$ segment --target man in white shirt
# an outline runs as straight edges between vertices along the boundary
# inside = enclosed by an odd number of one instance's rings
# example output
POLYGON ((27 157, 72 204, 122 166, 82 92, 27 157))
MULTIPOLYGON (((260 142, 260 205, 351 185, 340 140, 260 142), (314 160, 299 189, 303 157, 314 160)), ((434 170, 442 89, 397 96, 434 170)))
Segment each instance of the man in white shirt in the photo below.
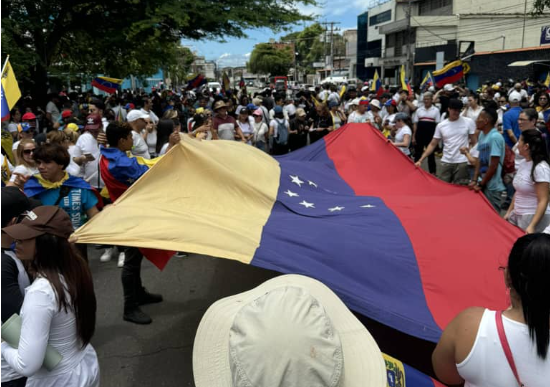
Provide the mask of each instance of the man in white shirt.
POLYGON ((349 115, 347 123, 364 123, 371 122, 370 120, 372 116, 368 114, 367 110, 369 103, 367 99, 365 98, 361 98, 358 103, 358 105, 357 110, 354 111, 349 115))
POLYGON ((72 158, 77 164, 82 166, 83 178, 93 187, 99 190, 104 187, 104 184, 100 177, 99 164, 100 153, 98 143, 96 139, 102 127, 101 117, 97 114, 92 114, 87 116, 83 132, 78 139, 75 145, 76 157, 72 158))
POLYGON ((105 132, 107 127, 109 123, 105 117, 104 118, 105 105, 102 101, 98 99, 95 99, 90 102, 89 107, 89 114, 92 115, 99 115, 101 119, 102 127, 103 131, 105 132))
MULTIPOLYGON (((423 96, 423 105, 418 108, 413 115, 412 119, 413 123, 413 134, 412 141, 415 148, 415 162, 418 162, 424 151, 425 147, 428 147, 433 138, 434 133, 437 125, 440 121, 440 112, 438 108, 433 105, 433 94, 427 91, 423 96)), ((430 173, 435 174, 436 172, 435 154, 430 154, 428 161, 428 168, 430 173)))
POLYGON ((131 151, 133 155, 142 157, 146 159, 150 159, 151 158, 149 153, 147 144, 144 138, 143 131, 148 125, 152 125, 152 123, 149 115, 145 113, 141 110, 131 110, 127 115, 127 120, 128 124, 132 127, 132 131, 133 147, 131 151))
POLYGON ((441 160, 441 170, 439 174, 440 179, 449 183, 458 184, 468 184, 469 178, 467 159, 465 155, 460 152, 460 148, 464 147, 468 148, 473 140, 475 132, 475 122, 467 117, 459 116, 463 106, 462 100, 452 99, 449 101, 448 114, 448 118, 437 125, 433 138, 425 152, 415 164, 419 167, 424 159, 434 152, 440 140, 443 142, 443 156, 441 160))
POLYGON ((50 95, 50 101, 47 103, 46 108, 46 116, 52 123, 53 124, 57 123, 60 121, 61 115, 57 105, 59 102, 58 96, 54 93, 53 93, 51 94, 50 95))
POLYGON ((515 82, 514 88, 509 90, 508 93, 508 97, 514 91, 520 94, 521 100, 530 98, 529 97, 527 92, 524 88, 523 90, 522 87, 521 83, 517 82, 516 84, 515 82))
POLYGON ((152 105, 153 107, 152 99, 147 97, 143 99, 143 106, 141 110, 141 112, 149 116, 150 119, 155 126, 158 124, 159 120, 158 116, 152 111, 152 105))

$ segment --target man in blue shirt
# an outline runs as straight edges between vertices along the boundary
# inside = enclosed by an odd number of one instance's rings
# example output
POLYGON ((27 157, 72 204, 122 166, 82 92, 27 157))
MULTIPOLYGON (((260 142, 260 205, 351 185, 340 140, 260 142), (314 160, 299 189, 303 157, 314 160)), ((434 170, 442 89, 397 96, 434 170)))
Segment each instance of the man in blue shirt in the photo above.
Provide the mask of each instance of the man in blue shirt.
POLYGON ((504 113, 503 118, 503 134, 506 145, 512 148, 518 140, 521 133, 519 128, 518 119, 520 114, 522 110, 519 105, 521 100, 521 95, 514 91, 511 92, 509 97, 510 109, 504 113))
POLYGON ((501 209, 502 195, 505 190, 501 175, 505 152, 505 141, 496 128, 498 117, 496 110, 484 109, 479 115, 476 121, 476 126, 481 132, 478 141, 479 161, 476 166, 473 179, 469 186, 471 190, 482 191, 498 213, 501 209))

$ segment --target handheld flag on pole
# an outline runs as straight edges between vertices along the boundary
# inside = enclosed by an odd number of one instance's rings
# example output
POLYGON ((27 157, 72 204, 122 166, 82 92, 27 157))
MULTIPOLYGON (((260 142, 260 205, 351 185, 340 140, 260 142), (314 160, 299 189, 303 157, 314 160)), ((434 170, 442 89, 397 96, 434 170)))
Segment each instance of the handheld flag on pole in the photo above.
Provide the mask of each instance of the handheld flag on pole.
POLYGON ((546 80, 545 80, 544 84, 547 88, 550 87, 550 70, 547 74, 546 80))
POLYGON ((222 78, 222 91, 225 93, 230 90, 230 80, 227 74, 224 71, 222 78))
POLYGON ((406 66, 402 65, 400 75, 401 85, 403 90, 407 90, 410 97, 411 95, 412 97, 413 93, 412 88, 407 78, 406 79, 405 67, 406 66))
POLYGON ((340 90, 339 95, 340 99, 342 99, 346 91, 347 90, 346 85, 342 85, 341 89, 340 90))
POLYGON ((377 71, 376 69, 374 74, 373 81, 370 88, 370 91, 376 92, 376 95, 379 96, 383 93, 382 84, 377 71))
POLYGON ((424 89, 430 86, 433 86, 434 83, 433 80, 431 73, 428 71, 421 84, 420 83, 420 88, 423 89, 424 89))
POLYGON ((438 88, 442 87, 446 84, 450 84, 458 81, 463 78, 464 72, 464 68, 462 60, 458 60, 448 64, 440 70, 437 70, 432 73, 435 84, 438 88))
POLYGON ((9 55, 5 63, 3 70, 2 68, 1 89, 1 120, 3 121, 9 119, 11 110, 15 105, 21 96, 21 92, 18 85, 13 69, 9 61, 9 55))
POLYGON ((203 74, 199 74, 189 81, 186 87, 186 90, 190 90, 195 89, 207 83, 207 81, 203 74))
POLYGON ((123 81, 122 79, 113 78, 107 77, 95 77, 91 84, 98 89, 110 94, 115 93, 119 88, 123 81))

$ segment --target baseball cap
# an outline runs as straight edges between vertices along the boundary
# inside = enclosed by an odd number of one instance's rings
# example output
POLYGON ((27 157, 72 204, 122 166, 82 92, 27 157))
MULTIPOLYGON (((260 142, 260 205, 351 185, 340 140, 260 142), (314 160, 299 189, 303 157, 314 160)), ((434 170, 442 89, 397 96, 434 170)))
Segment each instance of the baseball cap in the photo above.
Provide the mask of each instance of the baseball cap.
POLYGON ((73 123, 69 123, 68 125, 67 123, 66 129, 69 129, 75 132, 79 132, 78 131, 80 128, 77 124, 73 123))
POLYGON ((24 122, 17 125, 17 129, 19 133, 23 132, 27 132, 30 130, 34 130, 35 128, 28 123, 24 122))
POLYGON ((129 110, 135 109, 135 105, 132 103, 127 103, 124 107, 124 109, 129 110))
POLYGON ((87 116, 85 125, 84 130, 96 130, 101 128, 102 126, 102 122, 101 117, 97 114, 92 114, 87 116))
POLYGON ((1 204, 1 219, 2 225, 7 225, 12 219, 33 208, 36 207, 36 202, 32 201, 18 188, 14 186, 10 186, 1 188, 2 203, 1 204))
POLYGON ((129 122, 133 122, 139 119, 145 119, 150 118, 150 116, 140 110, 134 109, 136 110, 131 110, 127 115, 127 121, 129 122))
POLYGON ((257 109, 253 112, 253 115, 262 117, 263 116, 263 112, 262 109, 259 108, 257 109))
POLYGON ((26 113, 22 116, 22 120, 36 120, 36 115, 31 112, 27 112, 29 113, 26 113))
POLYGON ((27 212, 24 218, 20 223, 10 226, 2 228, 2 232, 16 240, 26 240, 33 239, 44 234, 50 234, 62 237, 67 238, 73 233, 74 229, 69 215, 63 210, 56 206, 39 206, 27 212))
POLYGON ((387 107, 392 106, 397 106, 397 102, 393 99, 390 99, 383 105, 387 107))
POLYGON ((367 106, 369 105, 369 101, 365 98, 361 98, 358 103, 360 105, 367 105, 367 106))
POLYGON ((62 118, 68 118, 72 116, 72 111, 70 110, 64 110, 62 113, 62 118))
POLYGON ((509 102, 520 102, 521 100, 521 94, 515 91, 514 91, 510 93, 509 98, 509 102))
POLYGON ((283 113, 283 108, 280 106, 275 106, 274 109, 273 108, 275 114, 278 114, 283 113))
POLYGON ((253 103, 249 103, 246 107, 248 110, 252 110, 253 111, 257 109, 259 107, 257 106, 253 103))
POLYGON ((394 121, 404 121, 404 120, 408 119, 409 116, 405 113, 401 112, 399 113, 397 113, 394 118, 394 121))
POLYGON ((372 101, 371 99, 370 105, 375 107, 379 109, 381 109, 381 105, 379 100, 375 99, 373 99, 372 101))
POLYGON ((307 115, 304 109, 302 108, 298 108, 296 111, 296 115, 299 117, 305 116, 307 115))
POLYGON ((206 110, 202 107, 198 107, 200 108, 195 109, 195 114, 200 114, 204 113, 204 110, 206 110))
POLYGON ((360 98, 356 98, 352 100, 350 104, 351 105, 358 105, 360 101, 360 98))
POLYGON ((464 105, 462 101, 458 99, 451 99, 449 102, 448 108, 451 109, 461 110, 462 109, 464 105))
POLYGON ((454 91, 455 88, 454 87, 452 84, 446 84, 445 86, 444 84, 443 90, 446 91, 454 91))
POLYGON ((248 108, 246 106, 242 106, 244 107, 241 107, 238 113, 241 114, 248 114, 249 112, 248 108))

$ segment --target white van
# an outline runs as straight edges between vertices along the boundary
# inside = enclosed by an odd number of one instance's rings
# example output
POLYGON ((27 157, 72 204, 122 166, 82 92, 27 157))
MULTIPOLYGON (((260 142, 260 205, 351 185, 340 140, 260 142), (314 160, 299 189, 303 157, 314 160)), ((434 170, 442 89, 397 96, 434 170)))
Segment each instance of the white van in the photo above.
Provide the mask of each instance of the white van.
POLYGON ((221 90, 221 84, 218 82, 208 82, 208 87, 211 92, 213 92, 215 88, 216 89, 219 91, 221 90))

